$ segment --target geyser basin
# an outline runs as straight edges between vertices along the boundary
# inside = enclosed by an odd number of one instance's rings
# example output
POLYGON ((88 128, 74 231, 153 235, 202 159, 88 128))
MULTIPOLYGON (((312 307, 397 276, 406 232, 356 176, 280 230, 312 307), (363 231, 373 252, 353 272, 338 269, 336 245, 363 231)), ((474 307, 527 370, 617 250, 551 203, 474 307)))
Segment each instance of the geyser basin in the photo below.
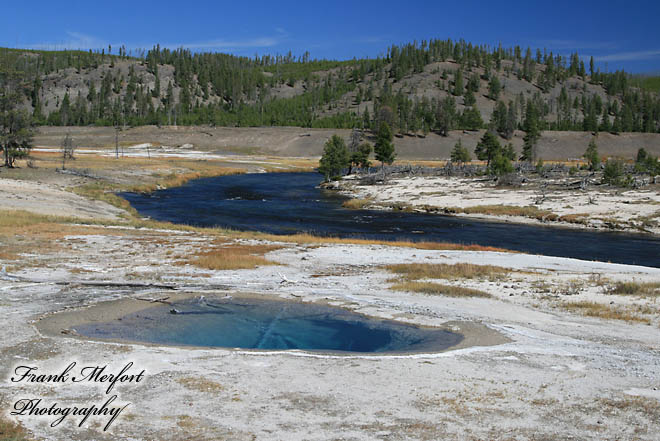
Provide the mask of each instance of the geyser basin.
POLYGON ((441 351, 458 344, 463 340, 463 335, 438 328, 420 327, 389 320, 375 319, 340 308, 316 304, 249 298, 213 299, 196 298, 181 301, 170 306, 164 305, 133 312, 111 321, 80 324, 73 327, 82 337, 135 341, 160 344, 271 350, 296 349, 316 351, 372 353, 405 352, 430 352, 441 351), (176 309, 177 313, 172 315, 172 309, 176 309))

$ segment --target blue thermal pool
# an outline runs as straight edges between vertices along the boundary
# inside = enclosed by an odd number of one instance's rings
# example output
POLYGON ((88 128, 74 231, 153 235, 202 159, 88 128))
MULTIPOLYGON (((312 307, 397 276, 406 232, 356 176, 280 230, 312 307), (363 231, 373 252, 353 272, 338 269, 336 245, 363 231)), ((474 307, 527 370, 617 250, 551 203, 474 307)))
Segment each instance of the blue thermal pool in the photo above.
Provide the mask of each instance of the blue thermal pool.
POLYGON ((313 351, 365 353, 401 353, 441 351, 456 345, 463 340, 463 335, 439 328, 421 327, 394 321, 372 318, 340 308, 318 304, 249 298, 236 298, 216 299, 194 298, 172 304, 153 307, 134 312, 112 321, 87 323, 73 327, 78 334, 86 337, 172 345, 270 350, 288 350, 295 349, 313 351))

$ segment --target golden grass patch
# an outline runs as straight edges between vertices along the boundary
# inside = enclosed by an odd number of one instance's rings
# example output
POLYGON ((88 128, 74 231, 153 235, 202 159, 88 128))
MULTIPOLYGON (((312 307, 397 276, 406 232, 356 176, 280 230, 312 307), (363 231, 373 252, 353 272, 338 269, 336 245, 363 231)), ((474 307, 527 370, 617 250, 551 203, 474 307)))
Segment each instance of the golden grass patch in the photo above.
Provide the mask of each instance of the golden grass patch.
POLYGON ((475 289, 437 283, 431 282, 409 281, 402 281, 404 282, 396 283, 389 288, 396 291, 414 292, 429 295, 440 295, 452 297, 475 297, 488 298, 492 296, 489 293, 475 289))
POLYGON ((184 378, 177 379, 177 382, 189 389, 201 392, 218 392, 224 390, 224 388, 221 384, 214 381, 202 378, 186 377, 184 378))
MULTIPOLYGON (((577 312, 589 317, 594 317, 598 318, 619 320, 631 322, 636 322, 649 324, 650 320, 647 318, 636 314, 637 311, 620 307, 614 307, 595 302, 585 301, 577 301, 562 304, 561 306, 568 311, 577 312)), ((645 308, 639 312, 648 312, 645 308)))
POLYGON ((648 417, 657 419, 660 418, 660 401, 655 399, 641 396, 624 396, 620 398, 603 398, 598 401, 601 407, 610 410, 628 410, 637 413, 643 414, 648 417))
POLYGON ((0 441, 27 441, 33 439, 25 429, 21 426, 3 417, 0 417, 0 441))
POLYGON ((265 253, 281 248, 281 246, 273 245, 252 245, 234 244, 232 245, 223 245, 207 251, 201 251, 195 254, 191 260, 182 263, 191 263, 196 266, 207 269, 214 270, 253 269, 258 266, 269 265, 277 265, 277 263, 268 260, 263 257, 265 253))
POLYGON ((660 282, 643 283, 631 282, 618 282, 606 289, 607 294, 624 295, 630 295, 646 297, 660 297, 660 282))
POLYGON ((478 279, 499 280, 506 276, 511 270, 501 267, 489 265, 479 265, 466 263, 446 264, 413 263, 411 264, 403 264, 387 265, 385 268, 389 271, 398 275, 406 280, 433 279, 447 279, 451 280, 460 279, 478 279))
POLYGON ((342 203, 343 208, 354 209, 362 209, 372 203, 372 199, 363 199, 358 198, 354 199, 350 199, 342 203))
POLYGON ((558 220, 562 222, 572 223, 577 224, 585 224, 589 215, 585 213, 571 213, 573 214, 568 214, 560 216, 558 220))

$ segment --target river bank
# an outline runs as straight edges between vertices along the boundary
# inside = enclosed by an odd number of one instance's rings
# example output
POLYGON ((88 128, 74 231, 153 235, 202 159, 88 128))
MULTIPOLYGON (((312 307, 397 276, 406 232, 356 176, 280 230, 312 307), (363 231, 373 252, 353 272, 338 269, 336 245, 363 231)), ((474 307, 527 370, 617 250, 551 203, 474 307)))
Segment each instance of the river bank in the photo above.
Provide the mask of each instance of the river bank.
POLYGON ((642 232, 656 236, 660 234, 660 185, 655 183, 639 189, 632 189, 593 185, 584 189, 573 189, 553 187, 550 179, 547 183, 530 182, 519 187, 499 186, 493 179, 485 178, 426 176, 422 177, 395 177, 375 185, 362 185, 357 176, 350 176, 328 186, 354 199, 345 205, 349 207, 412 211, 443 214, 498 221, 552 226, 552 225, 600 230, 642 232))

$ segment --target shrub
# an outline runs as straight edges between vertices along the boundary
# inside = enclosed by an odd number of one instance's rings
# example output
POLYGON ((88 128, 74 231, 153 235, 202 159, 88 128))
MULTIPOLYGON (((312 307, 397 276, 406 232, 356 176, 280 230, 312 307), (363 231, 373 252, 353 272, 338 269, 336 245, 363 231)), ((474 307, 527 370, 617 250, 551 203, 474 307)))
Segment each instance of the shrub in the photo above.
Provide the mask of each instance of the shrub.
POLYGON ((509 158, 503 155, 498 153, 493 159, 490 164, 489 173, 498 176, 513 172, 514 171, 513 167, 509 158))
POLYGON ((621 185, 623 182, 623 163, 619 160, 615 160, 609 159, 605 165, 602 181, 603 183, 611 185, 621 185))
POLYGON ((594 139, 592 139, 589 144, 583 156, 587 160, 589 164, 589 170, 595 170, 600 164, 600 158, 598 152, 597 146, 594 139))

